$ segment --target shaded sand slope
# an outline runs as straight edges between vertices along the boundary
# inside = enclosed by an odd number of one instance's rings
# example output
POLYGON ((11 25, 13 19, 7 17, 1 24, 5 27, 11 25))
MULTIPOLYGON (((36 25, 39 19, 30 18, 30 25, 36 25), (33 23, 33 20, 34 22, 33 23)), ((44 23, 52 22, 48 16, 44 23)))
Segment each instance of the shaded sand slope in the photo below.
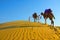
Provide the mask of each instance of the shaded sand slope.
POLYGON ((60 29, 58 28, 50 28, 50 26, 49 25, 45 25, 40 23, 29 22, 25 21, 15 21, 17 22, 13 22, 5 23, 0 25, 0 40, 60 40, 60 29))

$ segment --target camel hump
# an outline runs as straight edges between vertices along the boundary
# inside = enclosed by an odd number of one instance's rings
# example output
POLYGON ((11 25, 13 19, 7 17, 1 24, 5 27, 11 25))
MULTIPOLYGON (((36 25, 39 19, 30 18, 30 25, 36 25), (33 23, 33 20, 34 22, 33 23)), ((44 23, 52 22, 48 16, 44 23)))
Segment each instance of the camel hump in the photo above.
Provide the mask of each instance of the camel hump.
POLYGON ((46 9, 44 13, 48 14, 52 12, 52 10, 50 9, 46 9))

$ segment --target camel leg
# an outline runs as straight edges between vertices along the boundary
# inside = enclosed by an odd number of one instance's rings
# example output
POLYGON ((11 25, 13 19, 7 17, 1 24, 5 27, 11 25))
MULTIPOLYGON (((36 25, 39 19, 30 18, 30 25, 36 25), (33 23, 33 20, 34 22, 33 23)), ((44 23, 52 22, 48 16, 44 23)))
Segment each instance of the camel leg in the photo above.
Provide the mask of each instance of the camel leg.
POLYGON ((54 26, 54 22, 55 21, 51 20, 51 25, 54 26))
POLYGON ((34 21, 35 23, 35 18, 34 21))
POLYGON ((39 22, 39 17, 40 15, 37 16, 38 24, 39 22))
POLYGON ((45 19, 45 25, 46 23, 46 17, 45 19))

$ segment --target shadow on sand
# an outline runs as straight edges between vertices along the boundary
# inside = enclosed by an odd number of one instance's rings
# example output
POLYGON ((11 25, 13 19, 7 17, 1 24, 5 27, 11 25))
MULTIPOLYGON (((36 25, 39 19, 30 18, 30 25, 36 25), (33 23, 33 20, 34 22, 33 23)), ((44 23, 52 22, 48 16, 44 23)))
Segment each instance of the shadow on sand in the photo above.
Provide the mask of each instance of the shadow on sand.
POLYGON ((31 27, 41 27, 39 26, 8 26, 6 27, 0 28, 0 30, 8 29, 13 28, 20 28, 31 27))

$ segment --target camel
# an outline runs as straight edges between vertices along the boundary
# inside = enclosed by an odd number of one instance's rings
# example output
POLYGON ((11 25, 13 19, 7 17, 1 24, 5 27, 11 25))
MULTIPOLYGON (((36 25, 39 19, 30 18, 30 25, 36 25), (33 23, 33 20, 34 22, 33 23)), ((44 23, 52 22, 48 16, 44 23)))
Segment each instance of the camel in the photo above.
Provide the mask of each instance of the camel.
POLYGON ((41 16, 36 14, 38 13, 35 13, 31 16, 34 18, 34 22, 36 22, 37 19, 39 24, 40 17, 41 16))
MULTIPOLYGON (((55 20, 55 18, 52 12, 51 11, 49 12, 43 12, 45 13, 41 12, 41 14, 44 18, 45 19, 45 23, 46 25, 46 20, 49 18, 51 21, 51 25, 54 26, 54 24, 53 17, 55 20)), ((49 8, 49 10, 50 10, 50 9, 49 8)))

